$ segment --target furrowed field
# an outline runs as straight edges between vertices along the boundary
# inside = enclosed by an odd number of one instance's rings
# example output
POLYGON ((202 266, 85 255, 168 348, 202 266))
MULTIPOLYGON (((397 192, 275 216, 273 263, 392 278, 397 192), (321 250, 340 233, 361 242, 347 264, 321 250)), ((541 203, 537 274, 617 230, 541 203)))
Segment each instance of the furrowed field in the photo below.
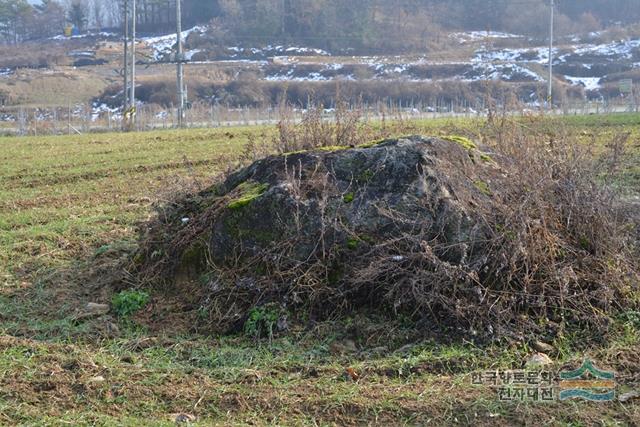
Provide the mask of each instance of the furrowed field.
MULTIPOLYGON (((139 226, 152 216, 154 207, 181 191, 205 188, 216 176, 238 165, 247 142, 272 139, 275 127, 236 128, 52 137, 2 138, 0 146, 0 425, 174 425, 178 419, 198 425, 360 425, 364 424, 397 425, 637 425, 640 421, 640 400, 599 403, 574 402, 534 403, 500 402, 495 390, 472 385, 472 371, 522 368, 532 351, 527 342, 478 347, 469 342, 442 345, 429 341, 406 346, 403 324, 384 325, 355 315, 348 325, 327 322, 272 340, 258 340, 245 336, 211 337, 193 330, 169 307, 153 310, 160 302, 151 298, 151 304, 131 321, 109 316, 89 318, 78 315, 89 302, 110 303, 111 290, 101 285, 101 278, 136 246, 139 226), (166 311, 167 319, 152 317, 166 311)), ((640 187, 640 115, 520 120, 521 125, 552 136, 555 132, 572 132, 598 151, 624 136, 627 152, 619 182, 628 198, 635 201, 640 187)), ((640 386, 640 314, 632 313, 611 326, 613 339, 601 346, 583 345, 583 336, 566 336, 554 343, 553 359, 559 366, 580 364, 585 355, 616 371, 619 396, 640 386)), ((481 142, 484 121, 427 121, 411 123, 411 132, 429 135, 465 134, 481 142)))

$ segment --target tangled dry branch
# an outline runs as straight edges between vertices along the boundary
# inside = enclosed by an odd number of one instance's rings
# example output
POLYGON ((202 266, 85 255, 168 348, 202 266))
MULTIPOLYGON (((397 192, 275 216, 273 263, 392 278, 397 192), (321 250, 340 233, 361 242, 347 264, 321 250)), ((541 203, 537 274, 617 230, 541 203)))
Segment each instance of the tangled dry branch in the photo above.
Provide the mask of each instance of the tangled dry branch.
MULTIPOLYGON (((364 235, 335 205, 335 200, 351 201, 353 189, 366 193, 367 182, 341 182, 334 171, 321 165, 285 164, 281 186, 296 204, 289 210, 290 234, 271 237, 260 245, 249 245, 243 235, 227 247, 223 258, 210 252, 212 223, 229 222, 229 203, 242 195, 234 176, 217 186, 178 201, 149 227, 136 268, 143 281, 179 286, 180 278, 195 276, 183 270, 185 257, 196 247, 204 247, 206 256, 196 263, 202 304, 216 330, 230 330, 243 324, 252 308, 275 303, 299 318, 326 317, 366 307, 394 315, 402 314, 445 330, 491 338, 530 333, 560 333, 567 328, 581 327, 605 334, 611 315, 639 307, 637 226, 609 179, 624 155, 624 135, 611 143, 612 151, 597 156, 593 145, 580 140, 560 125, 550 128, 537 123, 505 118, 486 126, 476 138, 483 141, 484 180, 478 180, 477 162, 467 156, 468 147, 436 143, 434 147, 452 147, 436 155, 450 158, 455 167, 445 171, 454 202, 471 212, 469 218, 460 218, 443 203, 434 216, 413 214, 435 210, 428 198, 414 198, 415 209, 407 211, 378 202, 373 205, 384 229, 375 235, 364 235), (311 229, 305 217, 311 199, 317 208, 319 221, 311 229), (451 239, 451 228, 465 228, 464 239, 451 239), (190 218, 186 227, 178 218, 190 218)), ((353 146, 394 130, 362 124, 354 115, 337 122, 324 122, 318 109, 303 124, 282 123, 274 149, 281 152, 340 145, 353 146)))

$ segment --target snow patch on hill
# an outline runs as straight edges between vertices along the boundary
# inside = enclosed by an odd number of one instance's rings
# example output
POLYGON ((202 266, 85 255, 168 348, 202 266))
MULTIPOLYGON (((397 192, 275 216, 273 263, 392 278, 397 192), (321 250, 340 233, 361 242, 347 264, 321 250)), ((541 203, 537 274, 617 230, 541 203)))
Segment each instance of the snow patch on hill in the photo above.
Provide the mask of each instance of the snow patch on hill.
MULTIPOLYGON (((629 40, 598 45, 592 44, 587 44, 568 46, 554 49, 554 63, 562 63, 573 60, 580 59, 576 57, 592 56, 604 59, 619 60, 630 60, 634 58, 634 54, 640 54, 640 39, 629 40)), ((476 51, 471 61, 478 62, 531 62, 543 64, 549 62, 549 48, 545 46, 541 47, 504 49, 488 50, 484 47, 476 51)))
POLYGON ((631 60, 635 51, 640 48, 640 39, 636 39, 630 40, 616 42, 600 45, 593 45, 593 44, 578 46, 573 53, 575 55, 584 56, 589 55, 603 57, 614 57, 621 59, 631 60))
MULTIPOLYGON (((547 63, 549 59, 549 51, 548 47, 523 48, 511 49, 487 50, 484 47, 476 51, 471 61, 479 63, 494 62, 522 62, 547 63)), ((554 49, 554 56, 559 53, 559 49, 554 49)))
POLYGON ((89 33, 74 35, 71 36, 61 35, 54 36, 49 38, 49 40, 63 41, 73 39, 99 38, 106 39, 111 39, 115 38, 120 37, 117 33, 103 32, 89 32, 89 33))
MULTIPOLYGON (((171 34, 167 35, 154 37, 145 37, 141 39, 143 42, 153 50, 153 56, 156 61, 159 61, 172 52, 177 42, 177 34, 171 34)), ((183 40, 186 40, 189 35, 196 32, 201 34, 207 31, 207 26, 196 26, 181 33, 183 40)))
POLYGON ((450 34, 449 37, 455 39, 461 44, 469 43, 489 39, 511 39, 524 38, 524 36, 502 32, 488 31, 471 31, 469 32, 458 32, 450 34))
POLYGON ((601 77, 577 77, 565 76, 565 78, 575 86, 584 86, 586 90, 590 90, 591 91, 600 89, 600 83, 601 77))
POLYGON ((543 78, 523 65, 462 62, 440 63, 429 62, 424 58, 420 58, 409 61, 400 59, 367 57, 368 58, 351 58, 350 64, 332 63, 325 64, 313 63, 280 63, 276 65, 267 63, 262 68, 264 79, 268 81, 315 81, 352 80, 395 81, 427 82, 440 81, 463 81, 468 82, 486 80, 500 80, 512 82, 541 82, 543 78))
POLYGON ((515 64, 493 64, 483 63, 474 65, 472 71, 466 73, 461 80, 468 81, 495 80, 508 81, 532 81, 537 82, 544 81, 544 79, 534 72, 522 66, 515 64))
POLYGON ((321 49, 299 46, 267 45, 262 47, 248 47, 234 46, 226 47, 228 58, 233 59, 237 58, 242 59, 255 59, 257 58, 264 59, 272 57, 278 57, 285 58, 289 56, 332 56, 329 52, 321 49))

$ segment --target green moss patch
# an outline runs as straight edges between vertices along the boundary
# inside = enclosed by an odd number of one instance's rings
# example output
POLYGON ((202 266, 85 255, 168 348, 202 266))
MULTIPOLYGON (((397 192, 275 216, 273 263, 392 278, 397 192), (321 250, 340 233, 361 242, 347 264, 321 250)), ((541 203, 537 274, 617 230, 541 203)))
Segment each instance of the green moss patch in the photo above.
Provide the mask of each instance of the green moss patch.
POLYGON ((297 150, 299 151, 295 151, 283 153, 283 156, 289 156, 299 154, 303 154, 309 152, 306 150, 297 150))
POLYGON ((242 208, 248 205, 263 194, 268 190, 269 186, 268 184, 262 184, 248 181, 241 184, 236 188, 240 193, 240 197, 230 202, 227 206, 228 208, 233 210, 242 208))
POLYGON ((208 246, 206 242, 208 238, 203 238, 197 240, 185 249, 180 258, 180 264, 179 264, 181 271, 198 271, 206 266, 208 246))
POLYGON ((361 172, 356 178, 356 182, 360 184, 365 184, 371 181, 375 174, 372 170, 368 169, 366 169, 361 172))
POLYGON ((481 153, 480 155, 480 159, 485 162, 494 162, 493 158, 487 154, 485 153, 481 153))
POLYGON ((347 245, 348 249, 353 250, 357 250, 359 246, 359 240, 355 238, 352 238, 347 241, 347 245))
POLYGON ((488 163, 494 163, 493 158, 489 155, 480 151, 475 143, 468 138, 461 136, 455 135, 443 136, 442 139, 451 142, 458 144, 462 147, 469 152, 469 154, 472 159, 479 153, 479 157, 481 161, 488 163))
POLYGON ((475 187, 479 190, 484 194, 488 196, 492 196, 492 192, 488 184, 488 183, 485 182, 481 180, 476 180, 474 183, 475 187))
POLYGON ((293 155, 309 153, 314 151, 327 152, 334 152, 339 151, 346 150, 350 148, 349 146, 323 146, 325 147, 320 147, 314 148, 310 150, 303 150, 293 151, 285 153, 283 153, 283 156, 289 156, 293 155))
POLYGON ((327 146, 323 147, 320 147, 316 150, 318 151, 329 152, 334 152, 339 151, 346 150, 350 148, 349 146, 327 146))
POLYGON ((389 140, 387 139, 381 139, 379 140, 373 141, 369 143, 365 143, 357 146, 357 148, 371 148, 381 144, 389 140))
POLYGON ((459 144, 460 145, 467 150, 471 151, 472 150, 477 150, 477 145, 468 138, 462 136, 454 135, 448 135, 450 136, 445 136, 441 139, 459 144))
POLYGON ((252 226, 252 224, 247 222, 242 213, 239 211, 227 216, 224 220, 224 225, 228 233, 237 239, 249 239, 264 244, 274 241, 278 236, 273 229, 267 228, 259 228, 252 226))
POLYGON ((353 202, 353 201, 355 198, 355 194, 352 192, 348 193, 343 196, 343 201, 348 204, 353 202))

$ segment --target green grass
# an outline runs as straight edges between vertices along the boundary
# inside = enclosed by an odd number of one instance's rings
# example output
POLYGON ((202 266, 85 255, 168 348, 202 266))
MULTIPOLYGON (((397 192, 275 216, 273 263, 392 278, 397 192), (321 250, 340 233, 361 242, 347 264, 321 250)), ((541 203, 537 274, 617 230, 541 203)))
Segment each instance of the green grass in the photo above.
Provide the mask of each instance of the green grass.
POLYGON ((0 138, 0 265, 11 273, 16 269, 60 266, 82 256, 89 249, 133 236, 132 226, 149 216, 150 201, 158 199, 163 189, 179 185, 178 177, 185 182, 199 180, 205 181, 227 167, 228 161, 224 156, 236 153, 247 140, 248 133, 260 134, 261 128, 250 129, 210 130, 193 130, 185 132, 155 132, 139 134, 121 134, 28 138, 0 138), (235 135, 232 140, 226 136, 227 131, 235 135))
MULTIPOLYGON (((206 337, 179 327, 153 331, 136 323, 136 317, 120 320, 113 316, 78 321, 77 315, 87 301, 109 302, 112 296, 87 280, 86 270, 104 267, 135 247, 139 224, 152 214, 152 205, 179 189, 198 181, 202 186, 231 163, 250 134, 258 136, 273 130, 259 127, 216 130, 196 130, 122 134, 0 139, 0 425, 174 425, 175 414, 186 413, 198 416, 197 425, 356 425, 369 424, 392 425, 452 424, 503 425, 534 423, 557 425, 591 425, 602 420, 627 424, 640 421, 638 404, 514 404, 499 402, 493 390, 471 386, 470 375, 474 370, 520 368, 530 353, 526 340, 480 348, 470 343, 441 344, 423 341, 404 348, 409 331, 400 323, 386 326, 382 334, 372 325, 354 318, 348 332, 338 324, 327 323, 309 331, 295 330, 290 336, 256 339, 254 334, 225 337, 206 337), (345 377, 347 367, 361 375, 357 383, 345 377), (357 352, 340 350, 348 340, 355 340, 357 352), (107 331, 112 322, 120 332, 107 331)), ((636 313, 629 313, 611 327, 615 338, 607 347, 579 349, 580 336, 553 343, 557 350, 553 357, 558 363, 579 364, 585 351, 605 366, 618 370, 623 382, 635 376, 640 339, 636 313)), ((635 115, 621 115, 603 119, 602 126, 593 126, 591 117, 538 123, 534 126, 558 127, 558 123, 573 132, 587 132, 585 139, 605 142, 617 132, 629 130, 637 142, 640 126, 635 115)), ((416 132, 437 135, 478 134, 483 124, 476 120, 450 121, 416 121, 416 132)), ((146 307, 138 306, 140 316, 146 316, 146 307)))
POLYGON ((560 120, 569 125, 580 127, 595 128, 601 130, 607 127, 631 127, 637 129, 640 124, 640 114, 636 113, 616 113, 618 114, 600 115, 587 115, 589 116, 580 115, 564 117, 560 120))

